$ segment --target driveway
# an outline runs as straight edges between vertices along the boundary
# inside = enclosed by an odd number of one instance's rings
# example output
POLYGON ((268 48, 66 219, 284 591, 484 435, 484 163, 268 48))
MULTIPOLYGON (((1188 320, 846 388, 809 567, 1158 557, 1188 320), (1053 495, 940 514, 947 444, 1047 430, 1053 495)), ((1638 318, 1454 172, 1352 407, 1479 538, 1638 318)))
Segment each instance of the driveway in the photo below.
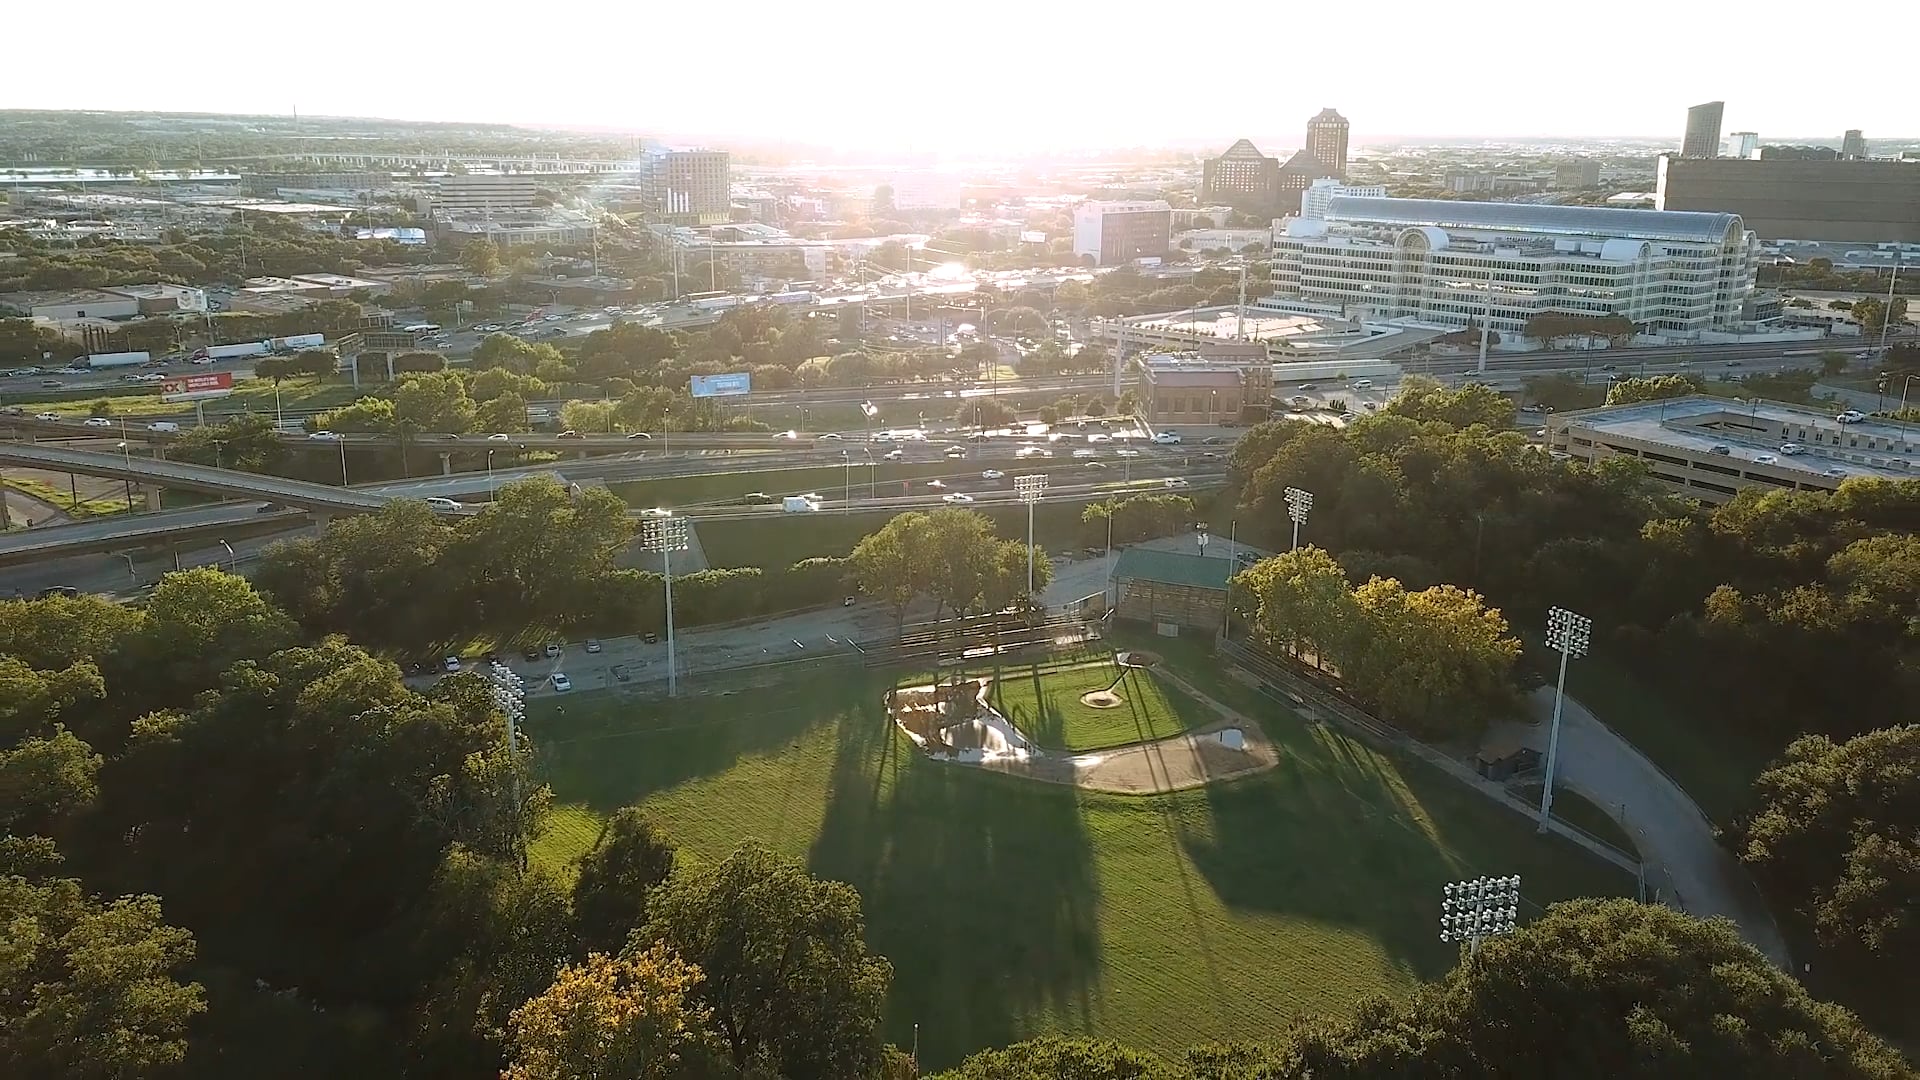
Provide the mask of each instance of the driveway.
MULTIPOLYGON (((1666 876, 1679 907, 1697 917, 1723 916, 1732 920, 1749 940, 1778 966, 1790 971, 1790 959, 1779 929, 1742 866, 1715 838, 1713 826, 1691 797, 1665 772, 1571 697, 1565 700, 1556 773, 1559 784, 1576 791, 1622 821, 1646 861, 1666 876)), ((1554 696, 1552 687, 1544 687, 1534 693, 1529 705, 1540 722, 1526 731, 1526 744, 1546 753, 1554 696)))

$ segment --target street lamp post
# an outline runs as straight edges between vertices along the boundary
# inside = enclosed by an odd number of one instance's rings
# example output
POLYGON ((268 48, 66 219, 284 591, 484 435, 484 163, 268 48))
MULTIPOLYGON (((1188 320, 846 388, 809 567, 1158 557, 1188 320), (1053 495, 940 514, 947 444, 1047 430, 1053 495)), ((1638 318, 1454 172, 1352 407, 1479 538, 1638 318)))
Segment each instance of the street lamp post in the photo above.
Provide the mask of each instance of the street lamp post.
POLYGON ((1297 549, 1298 545, 1300 529, 1313 505, 1314 497, 1312 493, 1295 487, 1287 487, 1284 492, 1284 498, 1292 524, 1292 548, 1297 549))
POLYGON ((1034 589, 1034 506, 1041 498, 1047 485, 1047 477, 1044 473, 1015 477, 1014 486, 1019 499, 1026 504, 1028 511, 1028 552, 1028 595, 1032 596, 1034 589))
POLYGON ((1443 909, 1440 919, 1440 941, 1449 943, 1465 941, 1469 944, 1469 956, 1476 955, 1480 942, 1485 938, 1512 934, 1517 927, 1520 877, 1514 875, 1502 877, 1482 877, 1444 885, 1443 909))
POLYGON ((1917 379, 1920 379, 1920 375, 1907 375, 1903 381, 1903 386, 1900 401, 1900 410, 1904 411, 1906 407, 1908 394, 1912 382, 1917 379))
POLYGON ((1589 618, 1556 606, 1550 611, 1547 634, 1547 643, 1561 653, 1555 701, 1551 724, 1538 831, 1545 834, 1549 827, 1566 678, 1570 657, 1584 655, 1589 644, 1592 624, 1589 618))
POLYGON ((642 519, 640 532, 642 550, 660 553, 662 559, 665 588, 666 632, 669 697, 677 697, 677 666, 675 650, 674 625, 672 596, 671 553, 689 549, 689 519, 674 516, 660 517, 656 516, 642 519))
POLYGON ((486 465, 488 477, 488 483, 489 501, 497 501, 497 492, 495 486, 492 460, 495 453, 495 449, 487 449, 486 454, 486 465))
POLYGON ((223 539, 217 541, 226 551, 229 557, 229 569, 237 569, 237 556, 229 543, 223 539))
POLYGON ((339 437, 338 443, 340 454, 342 481, 343 488, 349 485, 347 465, 346 443, 344 437, 339 437))

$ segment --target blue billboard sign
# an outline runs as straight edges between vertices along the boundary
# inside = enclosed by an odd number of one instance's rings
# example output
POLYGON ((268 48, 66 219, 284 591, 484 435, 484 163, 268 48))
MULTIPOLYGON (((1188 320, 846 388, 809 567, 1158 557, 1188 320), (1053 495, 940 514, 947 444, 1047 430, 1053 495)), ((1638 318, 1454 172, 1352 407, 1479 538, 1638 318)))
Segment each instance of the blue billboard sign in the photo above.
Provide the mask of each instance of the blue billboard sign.
POLYGON ((734 396, 746 395, 750 393, 750 373, 741 372, 706 376, 692 376, 690 380, 690 395, 696 398, 734 396))

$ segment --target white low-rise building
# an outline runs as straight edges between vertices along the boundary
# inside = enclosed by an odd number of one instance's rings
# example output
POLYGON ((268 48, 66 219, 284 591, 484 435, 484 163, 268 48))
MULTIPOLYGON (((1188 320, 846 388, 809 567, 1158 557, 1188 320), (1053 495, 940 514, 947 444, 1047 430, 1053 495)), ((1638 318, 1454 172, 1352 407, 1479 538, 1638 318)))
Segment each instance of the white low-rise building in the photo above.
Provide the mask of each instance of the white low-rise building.
POLYGON ((1274 238, 1273 300, 1303 310, 1381 320, 1402 319, 1462 328, 1485 319, 1501 334, 1519 335, 1530 318, 1545 313, 1627 318, 1643 333, 1678 341, 1742 329, 1742 308, 1754 291, 1758 257, 1756 240, 1736 214, 1457 201, 1332 196, 1325 219, 1292 218, 1274 238))

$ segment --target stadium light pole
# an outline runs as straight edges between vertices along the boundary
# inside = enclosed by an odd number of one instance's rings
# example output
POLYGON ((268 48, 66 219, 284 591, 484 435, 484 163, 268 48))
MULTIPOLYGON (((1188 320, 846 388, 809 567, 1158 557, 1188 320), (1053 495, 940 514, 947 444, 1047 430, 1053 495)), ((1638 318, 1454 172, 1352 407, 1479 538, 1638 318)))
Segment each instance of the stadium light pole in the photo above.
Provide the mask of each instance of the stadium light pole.
POLYGON ((1047 476, 1043 474, 1031 474, 1014 478, 1014 486, 1019 499, 1027 505, 1028 517, 1027 553, 1028 557, 1028 596, 1032 596, 1034 592, 1034 506, 1041 498, 1047 485, 1047 476))
POLYGON ((1314 497, 1312 493, 1299 488, 1289 487, 1284 490, 1284 498, 1293 527, 1292 532, 1292 548, 1297 549, 1298 545, 1300 529, 1313 505, 1314 497))
POLYGON ((669 516, 643 518, 640 531, 642 550, 659 553, 663 561, 663 576, 665 587, 665 608, 669 698, 677 696, 677 665, 676 661, 672 596, 671 553, 689 549, 689 519, 669 516))
POLYGON ((1556 606, 1550 610, 1547 633, 1547 643, 1561 653, 1555 701, 1551 724, 1538 831, 1545 834, 1549 827, 1566 677, 1570 658, 1584 655, 1589 645, 1592 624, 1589 618, 1556 606))
POLYGON ((519 821, 523 806, 517 754, 517 733, 525 718, 524 681, 503 662, 495 661, 487 672, 494 700, 505 720, 510 769, 512 778, 512 810, 514 817, 516 837, 515 844, 517 856, 525 860, 519 837, 522 832, 519 821))
POLYGON ((1482 939, 1510 934, 1517 928, 1520 877, 1514 875, 1502 877, 1484 877, 1445 884, 1439 935, 1442 942, 1468 942, 1470 956, 1476 955, 1482 939))

